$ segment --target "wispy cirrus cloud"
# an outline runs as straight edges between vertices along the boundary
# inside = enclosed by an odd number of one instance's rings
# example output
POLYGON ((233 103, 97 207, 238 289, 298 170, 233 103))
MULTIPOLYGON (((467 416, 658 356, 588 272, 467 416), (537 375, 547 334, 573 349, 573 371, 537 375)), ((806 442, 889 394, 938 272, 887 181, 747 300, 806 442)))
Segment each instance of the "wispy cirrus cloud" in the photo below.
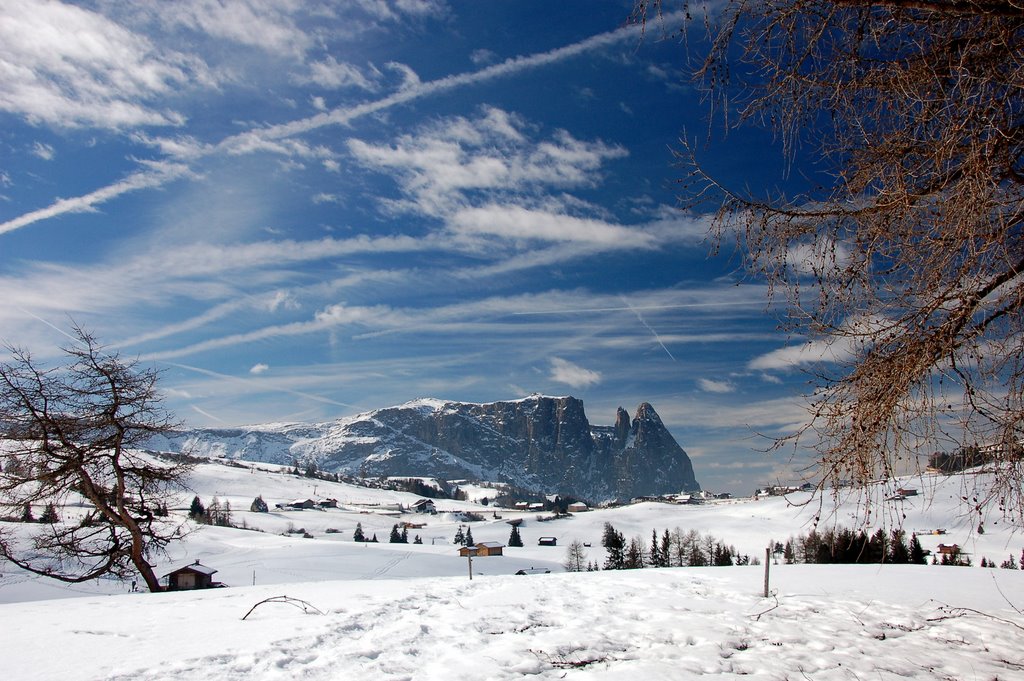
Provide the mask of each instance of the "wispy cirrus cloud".
POLYGON ((489 204, 485 206, 460 210, 448 220, 448 227, 457 235, 477 235, 498 236, 513 240, 538 240, 554 242, 584 242, 611 246, 629 243, 631 248, 645 248, 653 246, 655 242, 652 236, 641 231, 595 219, 583 218, 541 210, 531 210, 521 206, 489 204))
POLYGON ((353 88, 369 92, 376 92, 380 90, 383 75, 376 67, 361 68, 348 62, 338 62, 333 55, 328 55, 324 60, 311 62, 307 67, 307 72, 294 75, 296 82, 314 84, 327 90, 335 90, 353 88))
POLYGON ((697 382, 699 388, 705 392, 724 394, 735 392, 735 385, 728 381, 704 378, 700 378, 697 382))
POLYGON ((551 137, 536 140, 528 139, 525 130, 529 124, 516 115, 494 107, 484 107, 477 118, 449 117, 386 144, 372 144, 354 138, 347 144, 353 157, 365 167, 391 174, 407 198, 404 202, 388 202, 389 207, 440 217, 451 215, 466 205, 468 192, 483 191, 492 196, 517 196, 555 188, 593 187, 600 183, 600 168, 606 161, 627 156, 626 149, 599 141, 578 140, 566 131, 558 131, 551 137))
POLYGON ((100 14, 81 7, 57 2, 35 2, 28 0, 7 0, 0 18, 0 69, 4 74, 4 87, 0 89, 0 109, 24 117, 31 122, 61 128, 92 127, 117 130, 139 126, 181 126, 185 121, 184 114, 160 104, 164 97, 179 88, 212 83, 205 64, 199 60, 171 50, 161 49, 146 37, 131 31, 100 14))
MULTIPOLYGON (((641 27, 627 26, 549 51, 513 58, 475 71, 452 75, 404 88, 388 96, 363 104, 341 107, 290 122, 258 128, 234 135, 194 151, 193 162, 205 156, 237 149, 257 149, 267 141, 289 138, 329 126, 346 125, 355 120, 422 98, 474 84, 495 80, 569 59, 592 50, 604 48, 638 36, 641 27)), ((160 186, 174 178, 158 172, 143 170, 121 181, 78 197, 58 200, 48 207, 29 212, 0 224, 0 234, 69 212, 95 206, 130 191, 160 186)), ((134 98, 125 97, 119 112, 100 107, 81 120, 99 126, 138 124, 170 124, 182 121, 180 115, 162 114, 139 107, 134 98)), ((134 82, 147 72, 153 73, 134 89, 141 89, 140 96, 144 102, 148 93, 165 91, 174 82, 189 80, 189 74, 181 67, 168 66, 154 58, 151 68, 134 69, 127 81, 134 82)), ((34 112, 45 118, 49 108, 26 108, 35 77, 25 63, 33 64, 37 57, 26 58, 24 46, 13 54, 12 69, 25 71, 28 86, 18 89, 23 96, 0 100, 0 106, 31 118, 34 112)), ((82 117, 74 112, 78 106, 72 101, 58 108, 62 113, 57 119, 70 126, 82 117)), ((112 31, 124 30, 99 15, 92 15, 89 19, 112 31)), ((29 14, 35 5, 27 0, 15 0, 20 17, 29 14)), ((83 82, 96 82, 97 75, 87 71, 103 67, 88 61, 83 82)), ((149 68, 150 61, 137 57, 128 61, 149 68)), ((4 30, 17 33, 25 28, 8 24, 4 30)), ((143 42, 140 49, 147 55, 148 43, 143 42)), ((0 54, 11 56, 12 49, 8 48, 0 54)), ((49 32, 50 21, 42 28, 49 32)), ((45 86, 53 97, 52 86, 45 86)), ((123 68, 123 63, 110 67, 123 68)))

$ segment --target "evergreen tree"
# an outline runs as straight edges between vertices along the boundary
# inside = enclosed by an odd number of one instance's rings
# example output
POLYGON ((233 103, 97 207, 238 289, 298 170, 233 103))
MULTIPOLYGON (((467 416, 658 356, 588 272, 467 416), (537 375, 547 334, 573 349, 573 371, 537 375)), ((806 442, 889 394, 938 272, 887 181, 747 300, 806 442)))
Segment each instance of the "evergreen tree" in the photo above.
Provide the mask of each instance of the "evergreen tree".
POLYGON ((59 517, 54 504, 51 502, 45 506, 44 512, 40 518, 40 522, 52 524, 59 522, 59 517))
POLYGON ((31 506, 28 502, 24 503, 22 513, 20 518, 21 522, 27 523, 34 522, 36 520, 31 506))
POLYGON ((370 543, 379 543, 376 535, 375 532, 370 540, 370 543))
POLYGON ((858 562, 871 563, 877 563, 886 562, 889 556, 888 537, 883 529, 879 528, 871 536, 864 545, 863 556, 858 562))
POLYGON ((606 522, 604 526, 604 533, 602 539, 602 546, 607 550, 607 555, 604 569, 610 570, 624 569, 625 563, 625 540, 623 534, 617 531, 610 523, 606 522))
POLYGON ((467 528, 465 536, 465 545, 470 547, 475 545, 475 542, 473 538, 471 528, 467 528))
POLYGON ((389 543, 401 543, 401 535, 398 529, 398 525, 394 524, 389 537, 389 543))
POLYGON ((189 518, 197 522, 204 522, 206 517, 206 510, 199 497, 195 496, 191 504, 190 509, 188 514, 189 518))
POLYGON ((713 553, 712 565, 717 566, 732 566, 733 564, 732 556, 734 552, 732 548, 716 542, 713 553))
POLYGON ((508 547, 522 547, 523 543, 517 526, 513 525, 511 531, 508 541, 508 547))
POLYGON ((652 529, 651 543, 648 562, 650 566, 656 568, 665 566, 662 559, 658 537, 656 529, 652 529))
POLYGON ((910 548, 906 545, 905 532, 901 529, 892 529, 890 536, 889 547, 887 561, 896 564, 906 564, 911 562, 910 548))
POLYGON ((422 538, 418 535, 419 534, 415 535, 413 543, 416 544, 423 544, 422 538))
POLYGON ((365 542, 366 540, 362 527, 360 522, 357 522, 357 525, 354 531, 353 536, 353 541, 358 542, 365 542))
POLYGON ((630 541, 628 548, 625 555, 624 565, 624 569, 639 569, 645 566, 643 545, 642 540, 637 537, 633 537, 630 541))
POLYGON ((401 532, 400 543, 408 544, 408 527, 403 527, 401 532))
POLYGON ((661 543, 661 559, 663 567, 671 567, 671 536, 669 530, 666 528, 662 536, 661 543))
POLYGON ((463 528, 460 524, 453 539, 453 543, 457 545, 465 545, 465 537, 463 528))
POLYGON ((927 564, 926 555, 916 535, 917 534, 912 534, 910 549, 910 563, 914 564, 923 565, 927 564))
POLYGON ((1000 564, 1000 568, 1006 569, 1017 570, 1017 565, 1014 556, 1011 554, 1007 560, 1000 564))
POLYGON ((267 504, 261 495, 255 498, 252 503, 250 507, 251 512, 261 513, 265 513, 269 512, 269 508, 267 504))

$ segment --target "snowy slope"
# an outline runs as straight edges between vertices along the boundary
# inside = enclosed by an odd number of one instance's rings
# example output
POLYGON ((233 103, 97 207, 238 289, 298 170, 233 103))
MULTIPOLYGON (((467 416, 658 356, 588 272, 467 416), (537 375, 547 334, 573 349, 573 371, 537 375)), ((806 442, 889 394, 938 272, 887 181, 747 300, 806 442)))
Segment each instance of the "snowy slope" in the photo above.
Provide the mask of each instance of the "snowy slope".
POLYGON ((188 593, 141 594, 0 606, 4 621, 26 625, 8 628, 0 644, 6 677, 19 680, 154 679, 226 680, 277 679, 687 679, 708 676, 725 679, 1021 679, 1020 630, 1002 621, 942 606, 965 606, 1021 623, 993 588, 993 577, 1005 593, 1022 593, 1024 573, 960 568, 779 566, 775 573, 776 598, 761 598, 758 568, 704 568, 477 578, 426 578, 385 582, 368 580, 285 584, 188 593), (261 605, 243 622, 242 617, 261 600, 281 595, 302 599, 322 614, 279 602, 261 605))
MULTIPOLYGON (((198 559, 217 570, 216 577, 233 588, 189 593, 133 594, 116 581, 67 586, 3 568, 0 581, 0 617, 7 625, 0 648, 7 679, 445 679, 584 678, 681 679, 707 675, 780 679, 1024 678, 1019 646, 1024 572, 933 566, 771 566, 772 598, 762 598, 763 567, 689 568, 567 574, 559 567, 571 539, 589 542, 588 557, 601 563, 600 535, 606 521, 629 537, 677 527, 713 534, 745 553, 761 557, 768 542, 805 532, 818 509, 795 506, 784 498, 745 499, 693 507, 650 503, 583 513, 542 524, 534 514, 492 509, 475 503, 438 500, 438 516, 391 515, 391 508, 417 500, 414 495, 285 475, 267 464, 241 468, 212 463, 199 466, 173 512, 184 514, 193 495, 230 502, 235 520, 261 532, 203 526, 156 566, 160 574, 198 559), (472 582, 467 577, 468 564, 450 543, 465 510, 477 510, 486 520, 469 524, 477 541, 507 541, 510 519, 519 518, 526 547, 505 549, 506 556, 474 559, 472 582), (356 523, 385 542, 394 522, 426 522, 409 534, 422 536, 424 545, 364 544, 351 541, 356 523), (308 496, 338 498, 340 509, 274 512, 274 503, 308 496), (245 622, 240 618, 261 599, 284 595, 305 600, 325 614, 309 614, 282 602, 260 606, 245 622), (246 509, 257 494, 273 507, 269 514, 251 513, 246 509), (521 567, 550 568, 553 574, 513 575, 521 567), (537 546, 540 536, 558 537, 558 547, 537 546)), ((959 518, 960 478, 929 478, 912 482, 922 494, 901 503, 896 514, 908 531, 943 528, 945 535, 920 535, 926 549, 957 542, 978 562, 983 555, 998 561, 1021 553, 1024 539, 991 518, 979 535, 976 519, 959 518)), ((853 527, 857 510, 853 501, 834 510, 833 521, 853 527)))

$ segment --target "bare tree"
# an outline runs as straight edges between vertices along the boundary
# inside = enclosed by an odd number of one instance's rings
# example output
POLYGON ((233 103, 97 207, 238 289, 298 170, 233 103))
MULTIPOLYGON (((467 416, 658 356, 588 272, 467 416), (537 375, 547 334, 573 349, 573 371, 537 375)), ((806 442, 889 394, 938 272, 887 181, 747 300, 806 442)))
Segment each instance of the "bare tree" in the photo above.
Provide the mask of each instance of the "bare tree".
MULTIPOLYGON (((789 153, 808 148, 822 161, 826 178, 800 195, 755 195, 727 186, 701 169, 693 144, 684 142, 678 154, 689 169, 682 197, 688 207, 715 205, 719 238, 734 233, 748 256, 749 268, 785 300, 789 329, 846 361, 821 364, 807 427, 776 444, 809 445, 816 449, 819 489, 843 481, 862 483, 910 471, 925 453, 958 446, 982 444, 996 473, 993 485, 971 502, 977 512, 996 507, 1018 525, 1024 524, 1021 446, 1024 422, 1024 6, 1018 0, 731 0, 723 10, 706 16, 711 52, 694 72, 721 110, 736 112, 731 123, 756 122, 773 127, 789 153)), ((684 3, 640 0, 635 11, 648 27, 679 28, 693 18, 670 12, 684 3)))
POLYGON ((574 539, 568 546, 565 560, 562 566, 569 572, 584 572, 587 568, 587 554, 585 550, 584 543, 578 539, 574 539))
POLYGON ((123 578, 139 574, 152 592, 161 588, 148 559, 183 534, 183 526, 158 513, 191 468, 186 464, 158 462, 138 451, 152 435, 169 430, 174 425, 163 407, 156 386, 158 373, 104 350, 90 334, 75 326, 75 343, 64 348, 67 365, 43 369, 26 350, 9 348, 13 359, 0 366, 0 456, 5 460, 0 480, 0 502, 15 507, 54 504, 65 508, 81 504, 87 511, 78 519, 65 512, 62 522, 39 524, 0 532, 0 555, 22 569, 68 582, 80 582, 108 574, 123 578))

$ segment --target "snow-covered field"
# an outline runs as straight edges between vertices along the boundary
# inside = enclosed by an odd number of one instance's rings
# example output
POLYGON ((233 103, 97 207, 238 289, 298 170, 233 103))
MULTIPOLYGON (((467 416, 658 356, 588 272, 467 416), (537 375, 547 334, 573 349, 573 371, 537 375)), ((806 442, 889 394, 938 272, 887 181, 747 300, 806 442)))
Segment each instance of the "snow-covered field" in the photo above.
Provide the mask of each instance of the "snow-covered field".
MULTIPOLYGON (((795 507, 780 497, 684 507, 653 503, 589 512, 541 524, 534 515, 492 509, 475 503, 438 500, 438 516, 388 515, 394 504, 408 504, 419 497, 271 473, 268 466, 247 469, 205 464, 197 469, 191 485, 206 504, 215 496, 231 504, 234 520, 263 532, 205 526, 175 548, 157 567, 161 574, 199 559, 232 588, 159 594, 128 593, 126 585, 111 580, 75 586, 30 577, 3 565, 0 577, 0 661, 9 679, 452 679, 581 678, 686 679, 706 675, 776 679, 1024 679, 1024 616, 1024 571, 928 566, 849 566, 771 565, 771 597, 762 597, 764 566, 562 573, 566 545, 575 538, 591 544, 587 557, 602 563, 601 529, 608 521, 628 537, 679 527, 712 534, 743 552, 763 559, 765 545, 806 531, 814 509, 795 507), (472 581, 452 542, 462 510, 479 511, 486 520, 469 524, 477 541, 507 541, 510 518, 522 518, 523 548, 505 548, 505 556, 474 559, 472 581), (408 534, 421 536, 424 545, 352 542, 355 523, 385 543, 394 522, 426 522, 408 534), (340 509, 275 512, 273 504, 307 496, 339 499, 340 509), (294 603, 269 602, 242 618, 260 600, 283 595, 309 603, 305 611, 294 603), (271 505, 271 514, 253 514, 246 509, 258 493, 271 505), (521 567, 549 568, 552 574, 513 575, 521 567), (558 547, 536 545, 540 536, 557 537, 558 547)), ((926 549, 957 542, 977 564, 983 555, 997 562, 1021 555, 1024 539, 990 518, 979 535, 976 520, 959 518, 957 500, 964 493, 957 479, 913 480, 921 495, 901 503, 906 530, 945 529, 945 535, 920 535, 926 549)), ((843 505, 834 514, 839 523, 854 527, 857 508, 843 505)), ((185 512, 193 494, 186 494, 176 512, 185 512)))

